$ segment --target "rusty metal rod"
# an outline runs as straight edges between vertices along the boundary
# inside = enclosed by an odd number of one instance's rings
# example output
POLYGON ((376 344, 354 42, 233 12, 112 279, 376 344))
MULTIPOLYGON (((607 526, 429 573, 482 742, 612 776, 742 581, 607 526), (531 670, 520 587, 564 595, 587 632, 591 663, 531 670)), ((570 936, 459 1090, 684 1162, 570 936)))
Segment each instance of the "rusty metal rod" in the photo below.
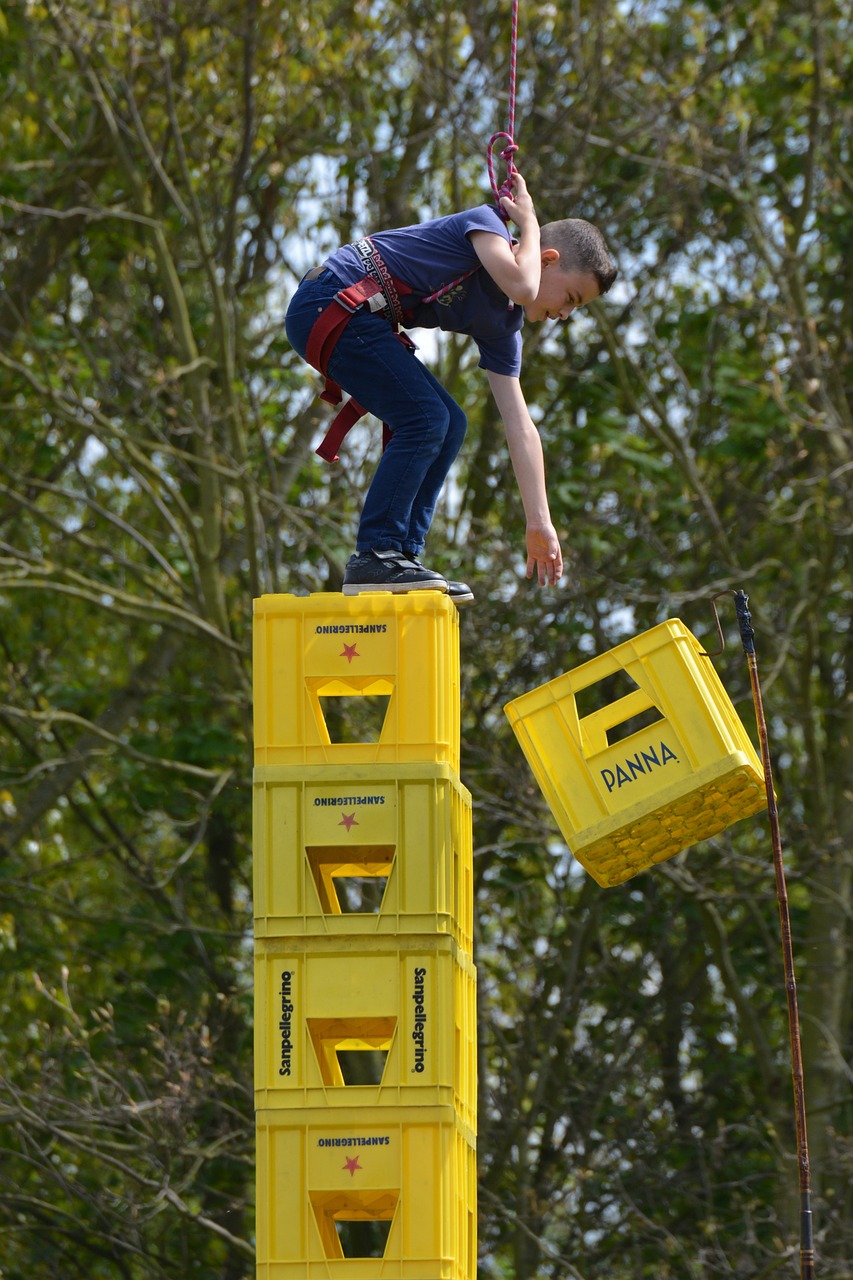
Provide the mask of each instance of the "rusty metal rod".
POLYGON ((743 648, 747 658, 760 742, 766 788, 782 939, 790 1038, 800 1196, 800 1280, 815 1280, 815 1259, 810 1191, 810 1180, 804 1079, 790 916, 783 860, 779 820, 773 783, 767 728, 764 712, 747 594, 742 589, 734 592, 736 610, 743 648))

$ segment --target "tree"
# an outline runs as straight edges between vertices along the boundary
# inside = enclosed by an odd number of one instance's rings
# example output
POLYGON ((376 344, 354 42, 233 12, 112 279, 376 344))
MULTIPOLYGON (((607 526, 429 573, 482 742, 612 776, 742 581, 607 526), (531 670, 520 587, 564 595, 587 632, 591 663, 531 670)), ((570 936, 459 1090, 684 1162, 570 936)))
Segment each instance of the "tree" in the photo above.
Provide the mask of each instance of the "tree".
MULTIPOLYGON (((266 591, 337 590, 378 442, 368 427, 352 434, 340 467, 326 470, 309 452, 323 422, 313 380, 283 340, 282 305, 301 272, 340 239, 486 198, 482 145, 506 116, 507 5, 193 2, 30 0, 2 8, 0 382, 5 413, 0 445, 0 641, 4 661, 0 945, 3 961, 1 1232, 9 1275, 251 1275, 253 1172, 251 1076, 250 598, 266 591)), ((767 826, 754 819, 617 890, 601 892, 570 858, 519 756, 501 708, 509 699, 674 612, 711 643, 710 594, 739 585, 750 591, 769 715, 794 917, 821 1268, 849 1275, 850 1043, 851 626, 850 497, 850 49, 844 7, 836 3, 545 5, 521 6, 517 156, 544 219, 574 213, 597 220, 617 251, 624 283, 565 329, 527 332, 524 383, 547 445, 554 515, 574 553, 561 591, 531 591, 519 576, 522 523, 497 420, 468 344, 442 339, 428 358, 470 415, 469 441, 432 537, 433 562, 477 582, 478 606, 463 619, 463 779, 474 791, 480 996, 481 1275, 495 1278, 792 1275, 797 1219, 787 1036, 767 826)), ((745 666, 732 644, 717 666, 748 726, 751 715, 745 666)))

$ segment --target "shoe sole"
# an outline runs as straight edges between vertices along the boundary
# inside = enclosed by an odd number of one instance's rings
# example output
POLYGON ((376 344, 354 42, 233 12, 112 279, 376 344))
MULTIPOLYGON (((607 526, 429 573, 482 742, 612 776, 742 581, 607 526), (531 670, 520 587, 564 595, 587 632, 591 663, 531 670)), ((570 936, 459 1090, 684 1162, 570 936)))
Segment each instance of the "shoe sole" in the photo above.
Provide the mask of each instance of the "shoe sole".
POLYGON ((419 590, 432 590, 447 594, 447 583, 421 582, 416 583, 386 583, 364 584, 344 584, 342 590, 343 595, 355 595, 363 593, 389 592, 397 594, 408 593, 419 590))

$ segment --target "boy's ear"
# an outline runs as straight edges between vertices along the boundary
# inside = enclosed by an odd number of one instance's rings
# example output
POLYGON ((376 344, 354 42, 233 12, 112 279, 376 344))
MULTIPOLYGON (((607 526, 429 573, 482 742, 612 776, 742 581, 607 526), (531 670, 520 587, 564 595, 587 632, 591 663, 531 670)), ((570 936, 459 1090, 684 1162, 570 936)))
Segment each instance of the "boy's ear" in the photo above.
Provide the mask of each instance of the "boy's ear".
POLYGON ((551 247, 541 250, 541 261, 543 266, 557 263, 560 259, 560 255, 559 251, 551 247))

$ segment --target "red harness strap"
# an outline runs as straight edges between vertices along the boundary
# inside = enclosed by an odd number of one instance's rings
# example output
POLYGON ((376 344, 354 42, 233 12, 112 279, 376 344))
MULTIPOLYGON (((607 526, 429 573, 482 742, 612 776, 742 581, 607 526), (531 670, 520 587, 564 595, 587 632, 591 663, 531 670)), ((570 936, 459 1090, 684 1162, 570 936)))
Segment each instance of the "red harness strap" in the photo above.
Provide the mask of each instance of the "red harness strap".
MULTIPOLYGON (((393 279, 370 241, 359 241, 359 249, 371 270, 377 265, 376 274, 366 276, 354 284, 340 290, 329 305, 320 313, 312 328, 306 347, 306 360, 324 376, 325 384, 320 398, 334 406, 342 401, 342 389, 327 373, 328 360, 342 332, 353 316, 364 305, 372 312, 385 311, 394 327, 396 337, 406 346, 413 349, 415 344, 397 328, 402 313, 398 295, 411 292, 407 286, 393 279), (377 277, 380 269, 382 284, 377 277)), ((351 397, 333 420, 316 453, 327 462, 338 461, 338 449, 349 430, 368 411, 351 397)), ((383 450, 387 445, 391 432, 383 422, 383 450)))
MULTIPOLYGON (((384 309, 385 299, 378 284, 368 276, 364 279, 340 291, 329 305, 321 313, 313 326, 307 343, 306 360, 324 376, 325 382, 320 398, 334 406, 342 401, 342 389, 327 373, 328 360, 341 333, 357 310, 364 304, 372 310, 384 309)), ((316 451, 327 463, 339 460, 337 450, 348 431, 367 411, 351 397, 334 419, 323 441, 316 451)))

